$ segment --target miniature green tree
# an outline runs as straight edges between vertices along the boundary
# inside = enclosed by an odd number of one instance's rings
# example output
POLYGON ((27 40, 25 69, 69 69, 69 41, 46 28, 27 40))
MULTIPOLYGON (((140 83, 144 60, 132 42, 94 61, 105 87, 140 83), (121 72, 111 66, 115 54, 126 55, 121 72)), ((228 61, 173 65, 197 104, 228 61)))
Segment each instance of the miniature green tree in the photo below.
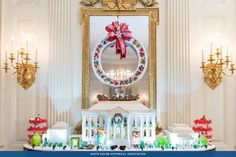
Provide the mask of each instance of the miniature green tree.
POLYGON ((36 146, 40 146, 42 140, 40 135, 37 133, 35 133, 31 139, 31 141, 32 145, 36 146))
POLYGON ((165 136, 161 136, 156 140, 155 145, 156 148, 160 148, 161 146, 165 148, 168 148, 169 143, 167 137, 165 136))
POLYGON ((209 145, 208 144, 208 140, 205 136, 201 136, 199 139, 199 146, 202 147, 209 145))
POLYGON ((144 141, 141 141, 140 146, 141 149, 143 150, 145 148, 145 144, 144 141))

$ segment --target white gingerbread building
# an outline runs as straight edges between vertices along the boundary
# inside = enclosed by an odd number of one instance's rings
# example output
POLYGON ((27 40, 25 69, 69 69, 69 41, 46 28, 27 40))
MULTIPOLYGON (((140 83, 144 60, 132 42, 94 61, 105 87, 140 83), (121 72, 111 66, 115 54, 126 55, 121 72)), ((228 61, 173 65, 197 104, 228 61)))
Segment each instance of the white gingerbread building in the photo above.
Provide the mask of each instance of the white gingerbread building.
POLYGON ((114 145, 112 144, 131 146, 133 138, 137 142, 137 136, 133 137, 134 133, 138 133, 141 139, 146 142, 154 142, 155 138, 155 128, 156 124, 155 119, 156 114, 155 111, 148 108, 142 104, 136 101, 100 101, 94 105, 90 108, 82 111, 82 140, 92 144, 96 143, 97 138, 96 137, 98 129, 103 129, 106 136, 106 145, 114 145))

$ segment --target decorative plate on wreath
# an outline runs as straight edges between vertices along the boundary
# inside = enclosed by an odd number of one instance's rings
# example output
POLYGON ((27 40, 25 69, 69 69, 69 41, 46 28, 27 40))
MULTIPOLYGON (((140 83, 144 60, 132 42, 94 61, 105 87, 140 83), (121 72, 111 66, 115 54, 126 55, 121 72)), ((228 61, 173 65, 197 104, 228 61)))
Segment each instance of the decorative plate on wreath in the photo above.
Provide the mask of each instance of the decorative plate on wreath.
POLYGON ((116 124, 118 124, 122 123, 123 119, 123 117, 121 113, 116 113, 113 118, 113 122, 116 124))
POLYGON ((92 54, 92 67, 96 77, 103 83, 114 87, 128 86, 134 83, 140 79, 141 79, 145 72, 147 68, 147 54, 144 47, 143 46, 138 40, 131 36, 129 29, 128 31, 128 26, 123 23, 120 24, 116 22, 111 23, 115 26, 106 27, 107 30, 113 28, 115 32, 110 32, 107 37, 106 37, 98 43, 94 50, 92 54), (136 54, 137 54, 138 60, 138 65, 136 69, 133 74, 127 78, 123 80, 120 80, 109 77, 104 71, 102 67, 101 60, 102 55, 105 50, 109 47, 113 47, 113 45, 116 49, 116 53, 112 53, 111 55, 116 55, 118 51, 121 55, 121 59, 125 59, 126 52, 126 48, 127 46, 133 49, 136 54), (125 37, 128 33, 129 36, 125 38, 125 37), (123 31, 123 33, 122 30, 123 27, 125 27, 123 31), (121 30, 121 31, 116 31, 118 30, 116 29, 121 30), (119 29, 115 27, 120 27, 119 29))

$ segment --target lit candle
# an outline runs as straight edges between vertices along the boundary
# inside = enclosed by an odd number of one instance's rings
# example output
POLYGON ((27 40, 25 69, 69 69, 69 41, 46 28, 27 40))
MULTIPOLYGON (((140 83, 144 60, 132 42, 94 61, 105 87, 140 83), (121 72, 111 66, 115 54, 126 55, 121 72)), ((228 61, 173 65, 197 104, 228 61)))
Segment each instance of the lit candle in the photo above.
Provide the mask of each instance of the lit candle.
POLYGON ((19 49, 21 48, 17 47, 17 63, 19 63, 19 49))
POLYGON ((38 53, 37 46, 35 49, 35 62, 37 62, 37 61, 38 55, 37 57, 38 53))
POLYGON ((227 44, 227 56, 229 56, 228 53, 229 50, 229 46, 227 44))
POLYGON ((231 53, 231 63, 233 63, 233 59, 232 52, 231 53))
POLYGON ((211 56, 212 54, 212 47, 213 43, 211 41, 211 56))
POLYGON ((5 52, 5 63, 7 63, 8 50, 8 47, 6 47, 5 52))
POLYGON ((14 37, 12 35, 11 40, 11 50, 13 54, 14 42, 14 37))
POLYGON ((28 53, 28 42, 29 42, 27 37, 26 40, 26 53, 28 53))
POLYGON ((220 58, 222 59, 223 52, 223 48, 221 44, 221 57, 220 58))
POLYGON ((204 62, 204 50, 202 48, 202 62, 204 62))

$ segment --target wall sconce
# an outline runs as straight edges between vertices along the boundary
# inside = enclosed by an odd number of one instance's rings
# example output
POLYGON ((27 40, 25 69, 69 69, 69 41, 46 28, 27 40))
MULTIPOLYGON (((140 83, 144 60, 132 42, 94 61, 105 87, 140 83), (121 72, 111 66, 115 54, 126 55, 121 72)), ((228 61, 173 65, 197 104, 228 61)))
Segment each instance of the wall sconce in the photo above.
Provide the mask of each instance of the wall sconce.
POLYGON ((228 54, 228 47, 227 50, 227 54, 224 58, 222 55, 222 45, 221 48, 216 48, 216 52, 214 55, 212 52, 212 42, 211 44, 211 52, 206 62, 204 60, 204 53, 202 49, 202 65, 200 68, 202 69, 204 76, 204 81, 211 89, 215 89, 222 81, 223 74, 224 75, 230 78, 233 74, 235 69, 232 60, 232 55, 231 53, 231 58, 228 54))
POLYGON ((16 58, 13 50, 13 44, 14 38, 12 38, 11 43, 11 49, 9 52, 8 48, 6 48, 5 53, 5 62, 3 66, 5 73, 9 73, 7 72, 11 69, 10 68, 16 70, 12 73, 17 75, 17 81, 26 91, 29 87, 33 86, 32 85, 35 81, 35 76, 38 68, 39 68, 37 60, 37 47, 35 50, 35 61, 33 62, 32 63, 28 49, 28 40, 26 40, 26 49, 24 48, 17 48, 16 54, 16 58), (10 53, 10 56, 8 56, 8 53, 10 53), (8 64, 8 60, 10 61, 8 64))

